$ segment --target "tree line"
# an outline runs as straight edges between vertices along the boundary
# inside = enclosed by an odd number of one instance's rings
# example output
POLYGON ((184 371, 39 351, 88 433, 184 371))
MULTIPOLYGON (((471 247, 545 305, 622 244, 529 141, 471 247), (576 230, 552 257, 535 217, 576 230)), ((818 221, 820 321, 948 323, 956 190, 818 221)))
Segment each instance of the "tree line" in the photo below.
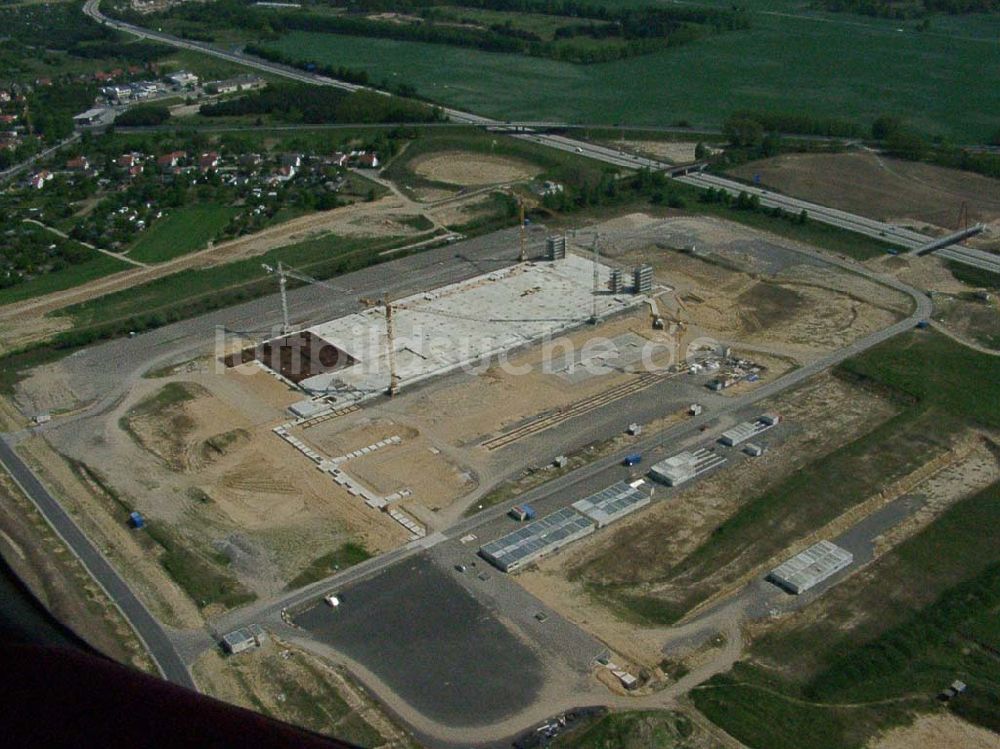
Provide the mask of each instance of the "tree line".
POLYGON ((260 115, 267 114, 275 115, 284 120, 311 124, 338 123, 429 122, 443 119, 440 110, 419 102, 384 96, 368 91, 345 92, 329 88, 294 84, 278 84, 244 96, 201 106, 200 113, 208 117, 260 115))
POLYGON ((849 12, 876 17, 899 19, 919 18, 935 12, 945 13, 953 15, 992 12, 1000 9, 1000 0, 907 0, 907 2, 893 2, 889 0, 825 0, 823 4, 826 9, 836 12, 849 12))
MULTIPOLYGON (((419 0, 359 0, 345 4, 348 12, 340 15, 320 14, 305 9, 281 10, 256 8, 238 0, 220 0, 210 4, 183 4, 164 12, 158 17, 191 20, 210 27, 236 27, 255 31, 261 39, 273 39, 290 30, 338 34, 469 47, 491 52, 537 56, 578 63, 602 62, 644 54, 662 47, 683 44, 709 33, 748 27, 746 15, 737 11, 696 8, 661 8, 650 6, 616 9, 570 0, 552 3, 539 0, 457 0, 444 5, 514 13, 534 13, 587 20, 591 23, 569 23, 559 29, 553 39, 546 40, 533 31, 516 27, 509 22, 478 26, 435 22, 448 16, 439 3, 432 4, 419 0), (392 23, 365 17, 369 13, 385 11, 408 12, 421 16, 414 23, 392 23), (607 45, 577 44, 572 39, 583 37, 610 40, 607 45)), ((127 18, 129 12, 118 14, 127 18)))

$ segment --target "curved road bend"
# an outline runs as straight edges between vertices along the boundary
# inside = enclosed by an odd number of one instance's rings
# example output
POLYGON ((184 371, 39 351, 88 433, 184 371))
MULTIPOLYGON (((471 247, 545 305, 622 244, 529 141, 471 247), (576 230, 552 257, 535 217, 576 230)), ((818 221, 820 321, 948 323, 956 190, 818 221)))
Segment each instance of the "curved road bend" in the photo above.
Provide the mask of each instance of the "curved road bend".
MULTIPOLYGON (((883 241, 888 241, 912 250, 927 245, 933 238, 908 229, 766 190, 714 175, 696 173, 675 177, 679 181, 705 189, 711 187, 720 188, 734 195, 744 192, 758 196, 762 205, 797 212, 804 210, 816 221, 859 233, 883 241)), ((193 50, 238 64, 307 84, 333 87, 348 91, 366 90, 385 95, 390 94, 373 87, 349 83, 237 52, 229 52, 204 43, 181 39, 168 34, 137 26, 107 17, 99 9, 100 0, 87 0, 83 8, 84 12, 98 22, 121 31, 181 48, 193 50)), ((671 169, 672 165, 649 158, 626 153, 612 147, 599 145, 559 135, 531 133, 511 133, 511 137, 537 143, 547 147, 574 153, 613 165, 632 169, 647 168, 661 171, 671 169)), ((957 245, 942 251, 949 260, 1000 273, 1000 259, 991 254, 972 248, 957 245)), ((443 106, 442 111, 454 122, 471 125, 502 127, 510 123, 443 106)))
POLYGON ((165 678, 173 683, 192 689, 196 689, 193 679, 163 629, 100 551, 91 543, 69 515, 41 483, 5 440, 0 439, 0 463, 10 474, 18 486, 33 503, 118 608, 133 628, 165 678))
MULTIPOLYGON (((125 615, 147 647, 164 676, 175 683, 194 688, 194 683, 181 658, 163 629, 104 557, 90 542, 69 516, 6 442, 0 439, 0 461, 125 615)), ((685 436, 723 414, 743 408, 799 383, 820 372, 913 327, 915 323, 929 316, 931 303, 924 295, 894 279, 875 274, 862 266, 824 254, 797 250, 904 292, 915 300, 915 310, 908 318, 811 363, 727 404, 724 410, 701 415, 674 429, 640 444, 639 448, 648 449, 685 436)), ((457 537, 494 519, 508 510, 507 504, 496 506, 452 526, 446 531, 382 556, 275 601, 231 612, 215 622, 231 626, 273 617, 284 609, 305 602, 326 586, 351 582, 373 573, 441 541, 457 537)), ((234 54, 108 19, 98 9, 99 0, 88 0, 83 10, 99 22, 147 38, 194 50, 304 82, 353 90, 361 87, 234 54)), ((536 140, 565 150, 572 149, 602 160, 635 166, 657 166, 652 160, 626 156, 609 149, 555 136, 529 136, 536 140)), ((612 455, 539 487, 521 498, 529 500, 547 496, 607 470, 621 459, 619 455, 612 455)), ((500 124, 488 119, 448 109, 449 115, 467 122, 500 124)))
POLYGON ((908 317, 880 331, 870 334, 727 403, 722 407, 704 413, 660 434, 635 443, 627 449, 592 462, 554 479, 507 502, 486 509, 439 532, 383 555, 371 559, 331 577, 276 599, 228 612, 212 623, 225 631, 263 620, 276 620, 282 611, 303 605, 332 587, 345 586, 365 578, 439 543, 460 538, 506 514, 513 504, 537 502, 617 467, 626 452, 646 452, 697 433, 701 427, 777 394, 901 333, 911 330, 920 321, 928 318, 932 309, 931 301, 924 294, 890 276, 880 275, 859 264, 802 248, 789 248, 796 252, 860 275, 906 294, 914 301, 914 309, 908 317))

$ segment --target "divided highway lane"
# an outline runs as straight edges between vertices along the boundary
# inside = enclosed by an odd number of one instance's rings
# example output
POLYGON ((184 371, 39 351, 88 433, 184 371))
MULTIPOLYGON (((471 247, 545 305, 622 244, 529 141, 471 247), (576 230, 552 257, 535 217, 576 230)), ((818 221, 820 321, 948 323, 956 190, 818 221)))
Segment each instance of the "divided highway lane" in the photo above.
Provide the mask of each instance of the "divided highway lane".
POLYGON ((701 188, 711 188, 722 189, 733 195, 737 195, 742 192, 759 197, 762 205, 769 207, 779 207, 795 214, 805 209, 811 218, 834 226, 898 244, 909 249, 914 249, 924 246, 934 238, 913 231, 875 220, 751 186, 732 180, 705 173, 678 176, 678 181, 701 188))
MULTIPOLYGON (((796 213, 806 210, 813 220, 913 249, 926 245, 933 238, 904 228, 784 195, 778 194, 713 175, 699 173, 677 177, 679 181, 701 188, 721 188, 734 195, 744 192, 759 196, 763 206, 780 208, 796 213)), ((366 90, 385 95, 389 94, 376 88, 349 83, 235 52, 229 52, 204 43, 180 39, 171 35, 111 19, 100 12, 98 0, 88 0, 82 10, 98 22, 119 30, 181 48, 190 49, 262 71, 312 85, 330 86, 348 91, 366 90)), ((530 133, 517 133, 512 137, 595 159, 619 167, 637 169, 669 170, 673 165, 650 158, 624 153, 616 149, 558 135, 530 133)), ((1000 256, 960 246, 939 252, 949 260, 1000 273, 1000 256)), ((502 127, 511 124, 445 106, 442 110, 453 122, 488 127, 502 127)))
POLYGON ((134 629, 164 677, 174 683, 192 690, 196 689, 193 679, 162 628, 104 556, 87 538, 69 515, 40 482, 7 442, 0 438, 0 463, 10 474, 16 483, 42 514, 126 618, 134 629))

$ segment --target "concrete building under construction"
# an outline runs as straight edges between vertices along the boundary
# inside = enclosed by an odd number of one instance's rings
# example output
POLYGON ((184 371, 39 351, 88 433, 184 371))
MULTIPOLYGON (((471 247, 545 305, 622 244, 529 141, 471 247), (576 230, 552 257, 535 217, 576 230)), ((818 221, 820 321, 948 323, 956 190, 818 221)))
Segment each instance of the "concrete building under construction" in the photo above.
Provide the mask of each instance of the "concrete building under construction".
MULTIPOLYGON (((531 344, 546 337, 569 331, 595 317, 601 319, 641 304, 643 299, 629 295, 609 295, 594 287, 594 260, 571 254, 556 263, 522 263, 385 304, 377 304, 355 314, 322 323, 293 334, 310 340, 314 349, 325 351, 332 367, 311 369, 297 380, 276 368, 278 373, 335 406, 356 403, 389 390, 391 385, 404 387, 531 344), (392 308, 392 335, 387 313, 392 308)), ((608 272, 607 265, 597 264, 600 271, 608 272)), ((271 361, 262 362, 273 369, 271 361)))

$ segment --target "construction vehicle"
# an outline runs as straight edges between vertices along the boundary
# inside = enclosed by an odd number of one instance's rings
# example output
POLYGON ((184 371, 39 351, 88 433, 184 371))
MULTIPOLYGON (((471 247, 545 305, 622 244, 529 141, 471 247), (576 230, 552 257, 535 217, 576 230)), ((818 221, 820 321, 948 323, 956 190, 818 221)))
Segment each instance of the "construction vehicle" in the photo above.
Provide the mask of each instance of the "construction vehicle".
POLYGON ((530 505, 515 505, 507 514, 514 519, 521 522, 533 520, 537 516, 535 511, 530 505))

